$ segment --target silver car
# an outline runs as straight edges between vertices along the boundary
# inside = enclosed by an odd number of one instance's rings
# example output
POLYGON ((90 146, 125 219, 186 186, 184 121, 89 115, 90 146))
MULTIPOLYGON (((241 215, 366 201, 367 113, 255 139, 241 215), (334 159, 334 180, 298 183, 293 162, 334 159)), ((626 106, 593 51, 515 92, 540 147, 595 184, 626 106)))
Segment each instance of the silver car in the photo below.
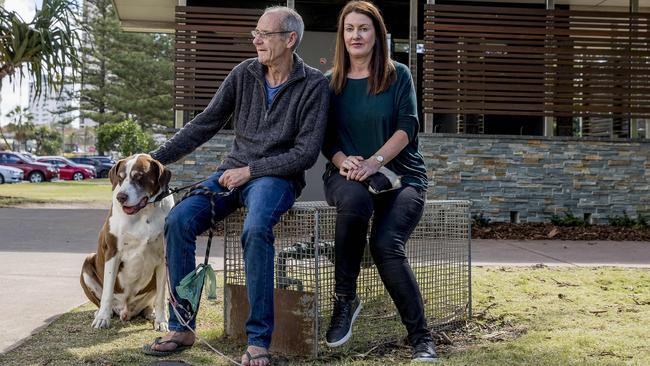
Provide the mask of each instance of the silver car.
POLYGON ((20 169, 8 166, 0 165, 0 184, 9 183, 18 183, 22 181, 24 172, 20 169))

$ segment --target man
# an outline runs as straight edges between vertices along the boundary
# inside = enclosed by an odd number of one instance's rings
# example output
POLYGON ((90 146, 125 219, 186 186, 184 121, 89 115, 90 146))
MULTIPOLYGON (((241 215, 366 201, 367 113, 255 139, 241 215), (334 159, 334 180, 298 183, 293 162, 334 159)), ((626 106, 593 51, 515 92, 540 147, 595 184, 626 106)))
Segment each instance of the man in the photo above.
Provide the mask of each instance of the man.
MULTIPOLYGON (((206 109, 151 155, 164 164, 172 163, 192 151, 215 135, 226 123, 231 115, 235 134, 232 150, 216 173, 202 184, 214 192, 236 189, 233 194, 215 200, 217 220, 221 220, 242 205, 249 209, 243 226, 242 242, 250 313, 246 325, 248 347, 242 358, 242 365, 263 366, 270 364, 268 352, 274 324, 273 301, 273 283, 274 237, 272 229, 282 214, 290 208, 305 184, 304 172, 316 162, 324 134, 328 107, 328 82, 319 71, 306 65, 294 52, 301 40, 304 28, 303 20, 298 13, 288 7, 271 7, 264 12, 252 34, 258 57, 244 61, 233 69, 219 88, 206 109)), ((211 220, 209 197, 202 195, 187 198, 175 207, 166 220, 165 235, 171 288, 175 288, 182 278, 195 268, 195 241, 197 236, 209 228, 211 220)), ((194 334, 184 328, 170 308, 169 333, 152 344, 144 346, 144 353, 162 356, 179 351, 193 344, 195 340, 194 334)))

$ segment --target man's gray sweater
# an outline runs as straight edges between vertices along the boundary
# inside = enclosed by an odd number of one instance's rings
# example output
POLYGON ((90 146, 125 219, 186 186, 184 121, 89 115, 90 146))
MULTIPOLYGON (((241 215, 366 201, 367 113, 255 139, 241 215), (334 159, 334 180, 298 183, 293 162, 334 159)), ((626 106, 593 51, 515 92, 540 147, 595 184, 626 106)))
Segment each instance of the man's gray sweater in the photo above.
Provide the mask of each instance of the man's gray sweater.
POLYGON ((304 172, 316 162, 323 140, 326 125, 329 100, 328 82, 321 72, 305 64, 295 53, 293 59, 293 69, 287 80, 274 97, 271 105, 267 107, 266 93, 264 85, 266 67, 259 63, 256 58, 246 60, 235 67, 225 79, 206 108, 163 145, 151 153, 152 157, 164 164, 172 163, 193 151, 211 138, 232 118, 235 137, 232 150, 217 170, 250 166, 251 179, 266 176, 279 176, 295 181, 300 189, 305 188, 304 172))

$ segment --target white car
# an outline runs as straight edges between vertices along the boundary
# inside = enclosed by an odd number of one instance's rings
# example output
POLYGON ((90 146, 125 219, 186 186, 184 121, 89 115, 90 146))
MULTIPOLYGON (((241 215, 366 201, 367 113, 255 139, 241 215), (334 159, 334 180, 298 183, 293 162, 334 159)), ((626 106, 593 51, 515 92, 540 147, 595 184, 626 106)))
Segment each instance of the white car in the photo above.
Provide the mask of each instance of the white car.
POLYGON ((0 165, 0 184, 7 183, 20 183, 23 179, 23 171, 20 169, 8 166, 0 165))

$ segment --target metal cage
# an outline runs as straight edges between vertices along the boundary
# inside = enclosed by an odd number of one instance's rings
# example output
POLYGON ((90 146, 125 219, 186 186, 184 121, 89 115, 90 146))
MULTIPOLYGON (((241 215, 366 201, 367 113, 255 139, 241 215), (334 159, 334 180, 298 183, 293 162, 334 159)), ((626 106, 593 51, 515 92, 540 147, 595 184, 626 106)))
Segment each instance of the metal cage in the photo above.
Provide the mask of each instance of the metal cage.
MULTIPOLYGON (((275 239, 275 327, 272 346, 274 352, 293 354, 310 354, 315 357, 326 350, 322 347, 332 308, 332 298, 334 287, 334 239, 336 210, 322 202, 296 202, 274 229, 275 239)), ((454 325, 471 317, 470 228, 470 201, 428 201, 426 203, 422 218, 407 243, 407 256, 422 292, 428 326, 433 330, 454 325)), ((364 306, 354 326, 354 333, 364 334, 364 339, 383 340, 404 336, 406 332, 393 303, 383 285, 367 248, 358 280, 357 292, 364 306)), ((224 314, 226 334, 245 341, 244 324, 248 314, 248 303, 246 298, 244 265, 240 237, 246 210, 240 209, 225 220, 224 235, 224 314)))

